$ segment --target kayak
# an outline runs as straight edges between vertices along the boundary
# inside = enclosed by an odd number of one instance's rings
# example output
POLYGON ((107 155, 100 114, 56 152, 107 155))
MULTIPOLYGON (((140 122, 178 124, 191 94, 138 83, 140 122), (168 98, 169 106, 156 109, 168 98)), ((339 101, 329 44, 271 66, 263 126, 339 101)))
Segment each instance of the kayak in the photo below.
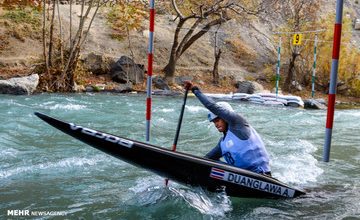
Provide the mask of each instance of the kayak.
POLYGON ((216 161, 201 157, 168 149, 161 147, 122 137, 116 136, 111 134, 77 125, 73 123, 68 123, 35 111, 35 115, 50 125, 75 138, 97 149, 124 161, 133 165, 146 169, 159 175, 187 186, 200 186, 212 192, 218 192, 225 191, 228 196, 235 197, 262 198, 293 198, 306 194, 303 190, 292 187, 272 177, 256 173, 229 165, 220 161, 216 161))

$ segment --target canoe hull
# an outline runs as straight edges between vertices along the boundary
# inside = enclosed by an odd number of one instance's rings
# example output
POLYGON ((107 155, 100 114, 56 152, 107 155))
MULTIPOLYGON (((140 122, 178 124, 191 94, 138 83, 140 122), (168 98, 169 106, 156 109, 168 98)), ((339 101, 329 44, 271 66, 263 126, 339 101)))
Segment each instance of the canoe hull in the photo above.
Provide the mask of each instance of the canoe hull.
POLYGON ((210 191, 225 190, 228 196, 241 197, 270 198, 291 198, 306 194, 303 191, 289 186, 273 178, 255 173, 242 169, 219 162, 196 156, 184 153, 171 151, 171 150, 145 143, 117 136, 92 129, 65 122, 46 115, 41 113, 35 112, 37 116, 52 126, 77 139, 95 148, 115 157, 131 164, 148 170, 166 178, 173 180, 182 184, 194 186, 202 186, 210 191))

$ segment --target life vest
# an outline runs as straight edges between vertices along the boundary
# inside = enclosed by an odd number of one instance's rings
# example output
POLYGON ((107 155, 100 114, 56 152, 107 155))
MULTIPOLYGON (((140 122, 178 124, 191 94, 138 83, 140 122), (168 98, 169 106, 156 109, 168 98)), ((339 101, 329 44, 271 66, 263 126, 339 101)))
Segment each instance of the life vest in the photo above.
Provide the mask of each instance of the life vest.
POLYGON ((263 173, 270 172, 269 157, 263 142, 257 132, 250 126, 251 133, 250 137, 246 140, 242 140, 239 138, 232 132, 228 130, 226 135, 220 143, 222 154, 227 163, 231 164, 237 167, 245 169, 250 170, 257 173, 263 173))

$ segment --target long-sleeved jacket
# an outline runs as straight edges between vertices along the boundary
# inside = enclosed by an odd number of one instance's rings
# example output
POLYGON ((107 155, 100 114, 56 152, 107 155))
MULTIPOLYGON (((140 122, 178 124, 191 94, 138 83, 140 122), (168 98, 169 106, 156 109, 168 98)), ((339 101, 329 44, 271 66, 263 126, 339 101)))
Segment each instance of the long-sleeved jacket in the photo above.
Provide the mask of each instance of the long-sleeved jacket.
POLYGON ((197 87, 193 87, 192 91, 204 106, 210 111, 227 122, 228 128, 223 137, 219 141, 216 147, 206 154, 206 157, 211 159, 218 160, 223 156, 226 162, 235 166, 255 172, 264 174, 270 172, 269 157, 262 140, 254 128, 239 114, 233 111, 230 111, 218 105, 210 98, 204 95, 197 87))

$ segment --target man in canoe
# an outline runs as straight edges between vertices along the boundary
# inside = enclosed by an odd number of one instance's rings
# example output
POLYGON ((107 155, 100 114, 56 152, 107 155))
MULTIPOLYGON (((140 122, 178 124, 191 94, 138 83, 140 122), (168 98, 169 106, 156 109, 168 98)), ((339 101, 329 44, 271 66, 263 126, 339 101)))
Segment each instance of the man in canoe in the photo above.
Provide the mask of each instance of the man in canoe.
POLYGON ((193 85, 192 81, 185 81, 184 85, 186 90, 187 89, 191 90, 204 106, 210 111, 208 114, 208 120, 214 124, 218 131, 223 133, 224 135, 219 141, 216 147, 215 147, 204 157, 215 160, 219 160, 222 156, 226 161, 227 163, 240 168, 252 171, 257 173, 271 176, 271 171, 269 163, 269 157, 264 144, 260 136, 252 126, 247 121, 244 117, 234 111, 230 104, 226 102, 219 102, 215 103, 212 99, 203 94, 198 87, 193 85))

